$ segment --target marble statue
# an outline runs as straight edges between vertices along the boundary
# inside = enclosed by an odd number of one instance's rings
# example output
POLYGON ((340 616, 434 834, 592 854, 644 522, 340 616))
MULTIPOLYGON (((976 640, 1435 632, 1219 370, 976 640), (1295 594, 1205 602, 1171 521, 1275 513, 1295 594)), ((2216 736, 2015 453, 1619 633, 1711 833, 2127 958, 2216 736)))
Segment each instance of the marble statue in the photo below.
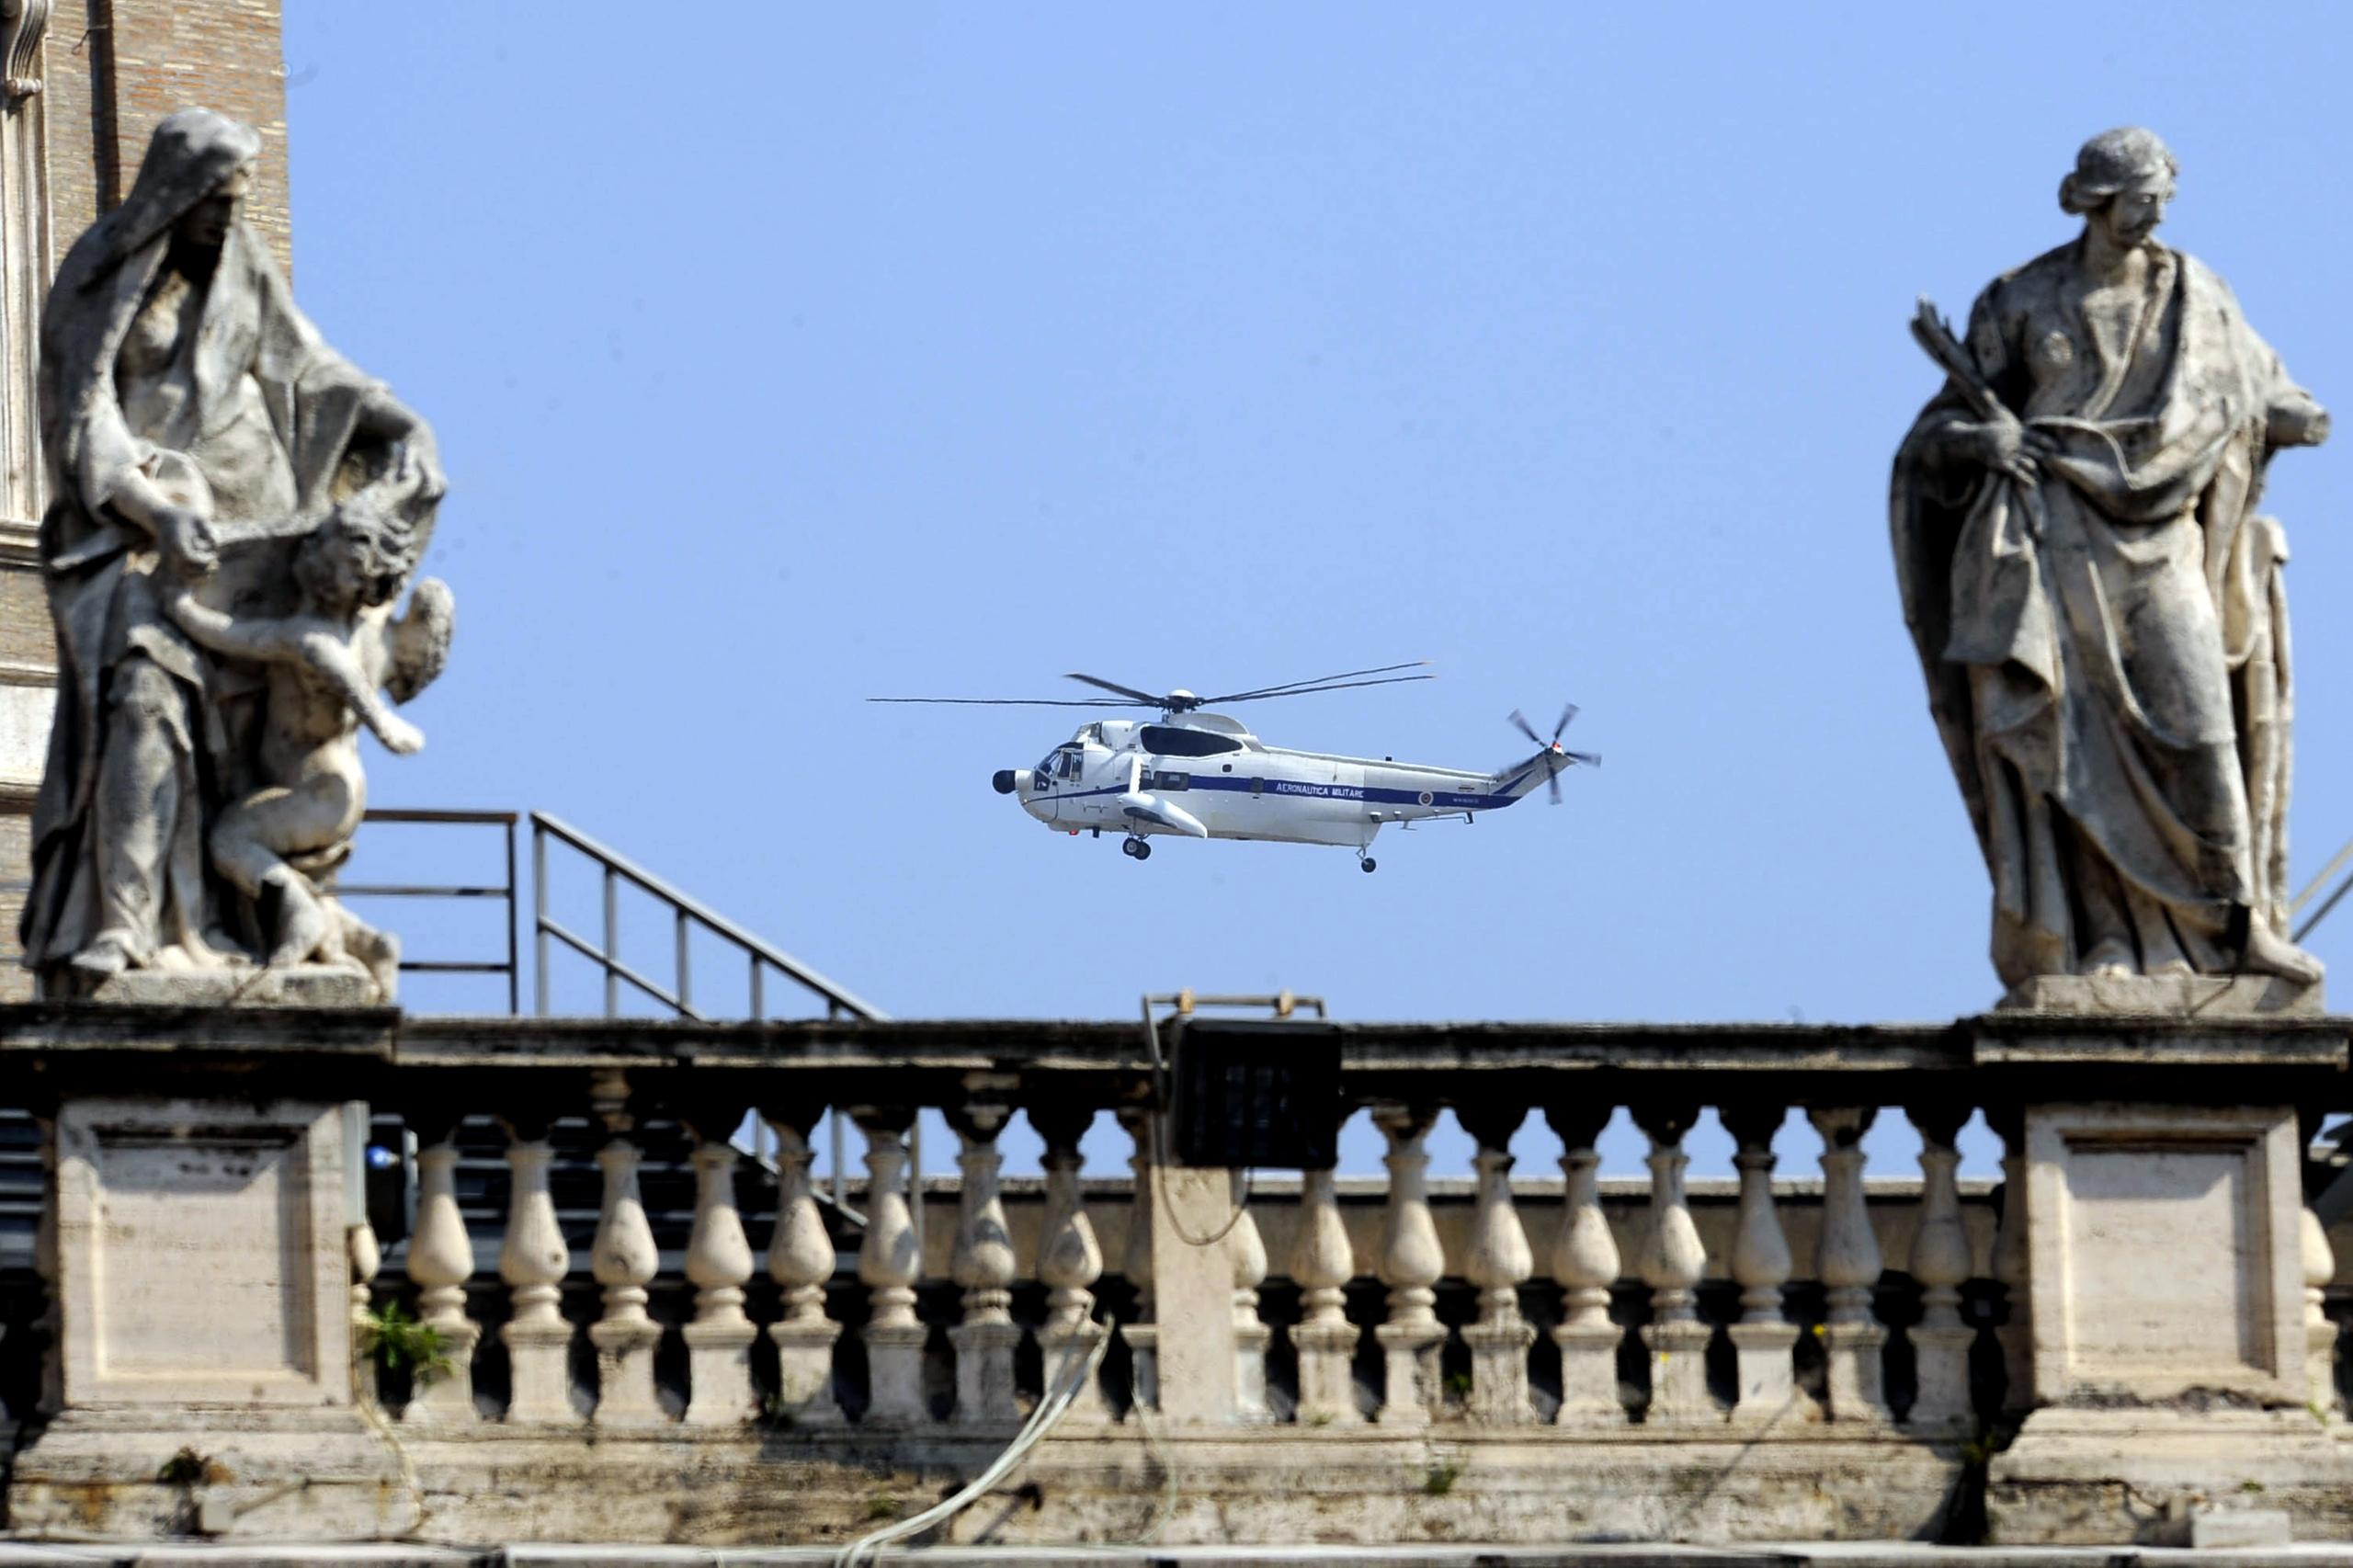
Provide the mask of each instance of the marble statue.
POLYGON ((383 708, 380 688, 404 701, 440 672, 452 627, 451 598, 439 582, 419 582, 406 616, 392 618, 429 538, 443 483, 430 431, 414 413, 331 349, 293 303, 282 273, 239 209, 261 143, 254 130, 205 109, 182 109, 159 123, 129 198, 85 233, 64 257, 42 315, 40 426, 51 496, 39 542, 60 652, 57 714, 33 823, 32 884, 23 919, 24 956, 51 996, 259 994, 258 976, 324 971, 348 977, 340 998, 390 1000, 398 947, 336 904, 332 884, 365 805, 355 730, 363 722, 395 752, 415 751, 422 735, 383 708))
POLYGON ((2081 234, 1989 284, 1956 341, 1925 305, 1915 332, 1949 375, 1901 446, 1891 488, 1893 544, 1904 611, 1927 674, 1932 709, 1994 881, 1992 960, 2012 992, 2039 977, 2264 976, 2292 988, 2317 986, 2322 966, 2290 941, 2284 878, 2291 693, 2280 524, 2256 510, 2272 454, 2325 439, 2329 418, 2249 325, 2220 277, 2154 237, 2175 189, 2176 159, 2151 131, 2121 128, 2086 142, 2058 196, 2081 234))

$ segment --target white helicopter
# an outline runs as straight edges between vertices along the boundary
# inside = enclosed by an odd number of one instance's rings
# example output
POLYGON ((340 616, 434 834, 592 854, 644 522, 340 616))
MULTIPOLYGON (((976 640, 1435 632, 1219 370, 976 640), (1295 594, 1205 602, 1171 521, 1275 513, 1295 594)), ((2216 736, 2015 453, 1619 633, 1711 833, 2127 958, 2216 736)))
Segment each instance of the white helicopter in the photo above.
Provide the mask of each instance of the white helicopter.
POLYGON ((1119 832, 1123 852, 1139 861, 1151 856, 1150 836, 1165 835, 1352 846, 1365 873, 1377 869, 1369 849, 1382 825, 1474 814, 1511 805, 1545 783, 1555 805, 1562 800, 1558 774, 1574 764, 1598 766, 1600 756, 1564 749, 1559 738, 1579 710, 1568 705, 1548 742, 1515 710, 1509 720, 1540 748, 1533 756, 1495 772, 1480 772, 1267 746, 1238 722, 1204 707, 1435 677, 1392 673, 1419 667, 1420 661, 1206 698, 1180 688, 1159 697, 1082 673, 1065 676, 1108 691, 1120 700, 873 698, 876 702, 1157 709, 1160 720, 1104 719, 1086 723, 1031 768, 997 770, 992 782, 998 793, 1017 796, 1025 811, 1050 827, 1071 834, 1119 832))

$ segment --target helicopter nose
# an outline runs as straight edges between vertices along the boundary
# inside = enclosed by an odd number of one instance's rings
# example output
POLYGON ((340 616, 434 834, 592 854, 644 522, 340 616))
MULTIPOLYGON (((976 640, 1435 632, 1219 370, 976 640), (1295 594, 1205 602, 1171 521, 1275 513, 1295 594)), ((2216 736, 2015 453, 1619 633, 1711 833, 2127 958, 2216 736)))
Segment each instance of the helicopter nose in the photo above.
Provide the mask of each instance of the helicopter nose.
POLYGON ((1013 793, 1016 788, 1015 769, 999 769, 993 776, 992 782, 995 791, 1002 795, 1013 793))

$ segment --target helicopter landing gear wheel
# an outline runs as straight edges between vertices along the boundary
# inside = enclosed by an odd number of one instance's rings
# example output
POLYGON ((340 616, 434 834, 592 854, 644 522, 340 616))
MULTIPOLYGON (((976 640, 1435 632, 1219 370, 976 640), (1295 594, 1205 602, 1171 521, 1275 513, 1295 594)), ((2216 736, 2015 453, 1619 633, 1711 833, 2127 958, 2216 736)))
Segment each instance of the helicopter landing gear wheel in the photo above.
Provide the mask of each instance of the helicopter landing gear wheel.
POLYGON ((1377 869, 1377 860, 1368 856, 1359 856, 1359 868, 1363 872, 1371 873, 1377 869))
POLYGON ((1131 836, 1122 842, 1122 852, 1140 861, 1148 858, 1151 852, 1151 848, 1147 841, 1140 836, 1131 836))

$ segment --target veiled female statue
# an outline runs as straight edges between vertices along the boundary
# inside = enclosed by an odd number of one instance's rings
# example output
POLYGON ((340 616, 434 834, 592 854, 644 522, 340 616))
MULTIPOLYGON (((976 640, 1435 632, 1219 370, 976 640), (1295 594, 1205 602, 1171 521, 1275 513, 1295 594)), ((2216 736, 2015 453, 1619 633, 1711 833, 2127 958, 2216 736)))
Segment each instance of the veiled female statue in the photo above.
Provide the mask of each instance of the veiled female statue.
MULTIPOLYGON (((60 653, 59 700, 33 825, 33 883, 23 921, 25 957, 53 994, 84 992, 124 970, 344 959, 344 926, 312 880, 343 854, 360 808, 356 753, 343 712, 304 712, 303 694, 323 684, 362 714, 389 672, 390 597, 404 586, 443 488, 428 431, 404 405, 328 347, 293 303, 280 271, 240 209, 261 143, 255 131, 207 110, 188 108, 160 122, 128 199, 82 235, 63 262, 43 315, 40 372, 41 434, 51 494, 40 545, 60 653)), ((437 601, 446 643, 446 590, 437 601)))
POLYGON ((2124 128, 2091 139, 2060 187, 2061 207, 2085 221, 2080 235, 1988 285, 1945 363, 1952 377, 1915 423, 1896 459, 1891 506, 1904 608, 1927 673, 1931 703, 1995 884, 1992 959, 2006 985, 2052 975, 2209 975, 2247 971, 2315 983, 2321 966, 2289 940, 2284 882, 2290 687, 2280 526, 2256 511, 2273 452, 2325 439, 2328 418, 2252 329, 2221 278, 2153 237, 2175 188, 2176 160, 2150 131, 2124 128))

